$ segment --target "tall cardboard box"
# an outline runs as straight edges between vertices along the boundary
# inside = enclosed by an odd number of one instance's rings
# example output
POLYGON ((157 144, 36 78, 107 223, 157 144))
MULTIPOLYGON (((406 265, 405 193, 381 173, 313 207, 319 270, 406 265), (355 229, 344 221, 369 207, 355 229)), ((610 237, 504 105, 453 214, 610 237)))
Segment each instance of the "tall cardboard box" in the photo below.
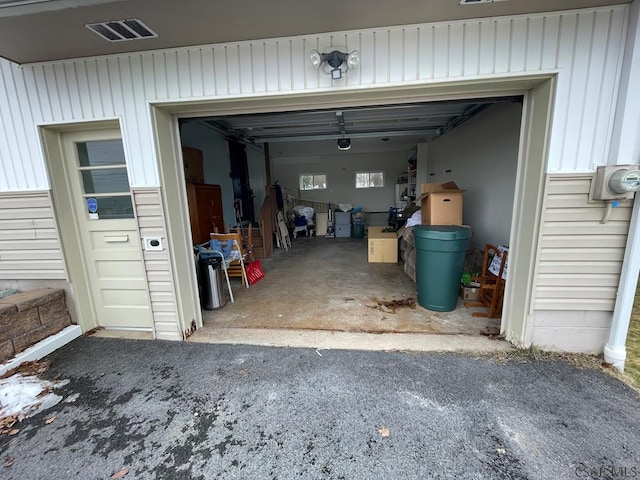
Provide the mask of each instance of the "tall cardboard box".
POLYGON ((445 183, 430 183, 421 185, 421 194, 416 200, 416 204, 419 200, 421 207, 422 223, 425 225, 462 225, 463 197, 463 193, 454 182, 449 182, 445 183))
POLYGON ((396 232, 381 232, 386 227, 376 226, 370 226, 368 229, 368 263, 397 263, 398 259, 398 236, 396 232))

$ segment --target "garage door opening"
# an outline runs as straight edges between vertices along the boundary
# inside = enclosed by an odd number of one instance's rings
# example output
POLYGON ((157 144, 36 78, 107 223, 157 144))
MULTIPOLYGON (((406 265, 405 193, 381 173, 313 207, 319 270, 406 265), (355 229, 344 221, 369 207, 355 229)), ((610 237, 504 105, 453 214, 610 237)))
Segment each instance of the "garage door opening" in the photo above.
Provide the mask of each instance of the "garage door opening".
MULTIPOLYGON (((536 273, 535 263, 543 204, 547 155, 556 82, 554 75, 520 75, 458 82, 434 83, 362 89, 341 89, 319 92, 305 92, 298 94, 218 98, 207 101, 169 101, 151 104, 151 113, 160 178, 164 217, 167 230, 167 244, 171 257, 173 290, 177 304, 177 326, 186 338, 203 325, 200 307, 189 218, 180 142, 179 119, 216 116, 305 111, 309 110, 418 103, 429 101, 458 100, 494 97, 523 96, 520 140, 517 158, 517 169, 511 214, 510 249, 506 289, 504 293, 504 311, 501 322, 501 332, 506 339, 517 345, 526 345, 529 337, 528 319, 531 313, 536 273)), ((282 299, 283 309, 291 304, 282 299)), ((245 341, 236 337, 235 341, 245 341)))
MULTIPOLYGON (((469 276, 481 270, 485 244, 509 246, 521 138, 522 96, 507 96, 464 100, 254 114, 180 118, 179 127, 193 244, 206 244, 212 232, 240 232, 243 246, 260 262, 267 277, 246 289, 238 278, 230 278, 234 302, 210 303, 202 312, 203 325, 208 328, 302 329, 378 333, 423 333, 499 335, 502 319, 471 316, 488 309, 464 307, 463 294, 471 301, 476 289, 463 289, 456 308, 450 312, 433 312, 416 303, 416 256, 412 225, 427 222, 421 214, 421 185, 454 183, 463 191, 460 223, 472 229, 471 245, 466 254, 464 270, 469 276), (369 257, 369 233, 377 229, 398 231, 397 242, 390 248, 398 254, 398 262, 369 257), (288 239, 281 237, 275 211, 281 213, 288 239)), ((225 278, 217 278, 215 289, 227 296, 225 278)))

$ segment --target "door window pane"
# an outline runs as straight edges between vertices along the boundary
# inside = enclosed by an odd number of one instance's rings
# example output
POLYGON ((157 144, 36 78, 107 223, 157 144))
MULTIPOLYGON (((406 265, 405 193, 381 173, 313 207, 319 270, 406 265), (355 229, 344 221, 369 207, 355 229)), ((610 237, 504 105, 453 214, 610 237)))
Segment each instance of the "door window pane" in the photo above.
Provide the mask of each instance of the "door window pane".
POLYGON ((89 194, 94 193, 106 193, 129 192, 129 186, 126 167, 124 168, 85 170, 81 171, 82 179, 85 193, 89 194))
POLYGON ((86 142, 77 144, 79 164, 82 167, 117 165, 125 165, 125 159, 123 145, 119 138, 114 140, 106 140, 86 142))
POLYGON ((133 208, 122 141, 118 139, 76 143, 81 181, 84 192, 83 200, 87 214, 91 220, 134 218, 133 208))
POLYGON ((98 197, 94 200, 97 202, 97 212, 99 219, 113 219, 134 218, 131 196, 114 196, 108 197, 98 197))

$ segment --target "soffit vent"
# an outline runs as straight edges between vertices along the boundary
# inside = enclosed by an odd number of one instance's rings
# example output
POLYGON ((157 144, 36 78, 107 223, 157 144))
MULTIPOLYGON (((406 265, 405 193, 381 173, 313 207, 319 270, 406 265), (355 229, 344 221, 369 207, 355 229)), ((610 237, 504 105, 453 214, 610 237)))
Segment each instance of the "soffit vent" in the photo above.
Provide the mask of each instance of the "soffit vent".
POLYGON ((130 19, 87 24, 85 26, 98 35, 110 42, 114 42, 152 38, 159 36, 138 19, 130 19))

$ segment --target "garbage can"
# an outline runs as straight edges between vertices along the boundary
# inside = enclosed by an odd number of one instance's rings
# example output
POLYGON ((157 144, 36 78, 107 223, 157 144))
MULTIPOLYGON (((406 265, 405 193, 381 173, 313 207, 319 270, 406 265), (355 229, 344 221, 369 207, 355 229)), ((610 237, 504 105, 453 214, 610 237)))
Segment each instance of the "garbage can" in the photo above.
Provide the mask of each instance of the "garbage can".
POLYGON ((360 222, 354 222, 352 225, 352 234, 353 238, 363 238, 364 236, 364 223, 360 222))
POLYGON ((416 279, 418 303, 425 308, 435 311, 443 312, 455 310, 461 278, 464 266, 465 254, 471 238, 471 232, 469 228, 459 226, 437 225, 418 225, 413 228, 416 252, 416 279))
POLYGON ((204 310, 213 310, 223 307, 226 303, 226 297, 223 280, 222 265, 221 266, 222 259, 218 256, 205 256, 201 255, 198 261, 198 273, 201 305, 204 310))

